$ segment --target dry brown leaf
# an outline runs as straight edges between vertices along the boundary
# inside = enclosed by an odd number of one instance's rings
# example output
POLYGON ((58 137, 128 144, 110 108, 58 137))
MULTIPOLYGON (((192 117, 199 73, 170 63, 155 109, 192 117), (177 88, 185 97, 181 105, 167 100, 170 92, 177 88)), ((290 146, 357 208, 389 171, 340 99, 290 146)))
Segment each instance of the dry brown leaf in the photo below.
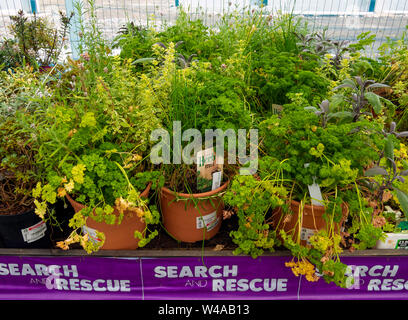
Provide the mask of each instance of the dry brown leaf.
POLYGON ((213 251, 220 251, 224 249, 225 245, 219 244, 218 244, 214 247, 213 251))
POLYGON ((393 196, 391 192, 387 190, 387 191, 384 192, 382 197, 382 201, 385 202, 389 201, 393 196))

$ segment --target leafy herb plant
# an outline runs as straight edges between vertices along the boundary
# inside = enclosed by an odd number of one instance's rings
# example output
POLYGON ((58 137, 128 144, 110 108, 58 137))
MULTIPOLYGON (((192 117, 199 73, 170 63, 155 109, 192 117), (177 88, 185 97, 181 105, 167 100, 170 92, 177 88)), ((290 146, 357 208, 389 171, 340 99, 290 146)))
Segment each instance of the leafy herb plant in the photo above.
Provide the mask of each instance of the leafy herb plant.
POLYGON ((42 144, 36 159, 45 172, 45 181, 37 184, 33 191, 36 202, 36 212, 43 217, 46 213, 47 203, 54 203, 57 198, 63 198, 68 195, 76 201, 86 206, 71 218, 70 225, 74 230, 67 240, 58 244, 66 250, 70 244, 78 242, 89 252, 97 250, 103 243, 93 243, 82 229, 88 218, 109 224, 121 223, 126 209, 134 210, 147 226, 144 232, 135 234, 140 240, 140 246, 144 245, 157 234, 157 231, 148 232, 149 225, 158 223, 159 215, 155 205, 149 206, 148 199, 141 199, 140 194, 151 181, 155 190, 159 182, 159 175, 148 161, 149 139, 151 131, 162 126, 154 108, 138 104, 137 79, 132 70, 130 61, 122 61, 117 57, 109 56, 110 50, 100 38, 100 33, 96 28, 84 29, 81 58, 76 61, 68 60, 67 71, 58 82, 58 87, 53 96, 52 105, 41 115, 44 123, 37 129, 37 135, 42 144), (115 208, 119 210, 119 215, 113 214, 115 208))

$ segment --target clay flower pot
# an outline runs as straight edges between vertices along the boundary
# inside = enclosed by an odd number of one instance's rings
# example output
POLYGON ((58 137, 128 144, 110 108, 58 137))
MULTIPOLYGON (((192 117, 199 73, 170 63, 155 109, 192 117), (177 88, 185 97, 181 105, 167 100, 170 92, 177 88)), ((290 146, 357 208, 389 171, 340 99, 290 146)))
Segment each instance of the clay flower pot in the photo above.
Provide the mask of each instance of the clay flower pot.
MULTIPOLYGON (((143 233, 147 225, 133 212, 129 210, 126 210, 122 221, 119 225, 116 223, 112 225, 96 221, 90 216, 87 220, 86 227, 86 231, 91 239, 95 241, 101 241, 95 237, 95 230, 96 230, 105 234, 105 242, 101 249, 102 250, 133 250, 138 248, 139 239, 134 237, 134 232, 138 231, 143 233)), ((77 212, 84 208, 84 205, 75 201, 68 195, 66 195, 67 198, 76 212, 77 212)), ((150 182, 146 189, 141 194, 141 198, 147 198, 152 184, 150 182)), ((119 216, 119 211, 115 208, 113 214, 119 216)))
POLYGON ((160 194, 160 202, 164 228, 172 237, 179 241, 191 243, 205 239, 208 240, 215 236, 221 227, 222 217, 222 213, 224 205, 221 194, 227 187, 230 181, 226 181, 223 185, 216 189, 205 193, 193 194, 177 193, 165 187, 162 188, 160 194))
MULTIPOLYGON (((305 204, 303 208, 303 215, 301 219, 301 223, 300 244, 304 246, 308 245, 308 240, 315 232, 329 228, 328 227, 328 222, 323 217, 325 210, 325 206, 320 206, 305 204)), ((293 214, 283 215, 281 208, 277 208, 272 214, 272 220, 274 225, 278 232, 277 233, 279 236, 279 231, 283 229, 286 233, 291 234, 293 231, 293 239, 296 240, 299 230, 300 225, 298 220, 300 209, 300 203, 292 199, 290 207, 293 214)), ((347 217, 348 213, 348 206, 345 204, 342 205, 342 220, 338 223, 334 222, 335 232, 340 232, 341 228, 347 217)))

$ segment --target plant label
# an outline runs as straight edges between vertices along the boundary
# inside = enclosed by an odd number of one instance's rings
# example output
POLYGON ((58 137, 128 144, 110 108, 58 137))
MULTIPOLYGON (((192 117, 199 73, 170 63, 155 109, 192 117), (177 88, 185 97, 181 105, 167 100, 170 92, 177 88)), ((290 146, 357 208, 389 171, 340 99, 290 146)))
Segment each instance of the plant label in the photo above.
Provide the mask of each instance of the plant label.
POLYGON ((46 232, 47 228, 45 221, 40 221, 40 222, 34 225, 27 228, 21 230, 23 237, 24 241, 28 243, 30 243, 38 240, 44 237, 46 232))
POLYGON ((213 173, 212 186, 212 190, 214 190, 220 187, 221 185, 222 177, 222 173, 221 171, 217 171, 213 173))
POLYGON ((314 183, 313 184, 308 186, 309 192, 311 198, 311 202, 313 205, 322 206, 323 204, 323 200, 321 192, 320 187, 318 184, 314 183))
POLYGON ((279 115, 281 114, 283 110, 283 106, 281 105, 276 104, 272 104, 272 113, 275 114, 279 115))
POLYGON ((382 240, 378 240, 375 249, 408 249, 408 234, 406 233, 385 233, 385 238, 382 240))
POLYGON ((102 241, 102 240, 97 237, 97 230, 94 229, 87 226, 83 226, 82 229, 83 233, 88 235, 89 238, 92 243, 97 244, 102 241))
POLYGON ((305 228, 301 227, 300 239, 306 241, 306 242, 309 246, 310 244, 309 240, 311 236, 313 236, 316 231, 317 230, 305 228))
POLYGON ((218 160, 216 154, 213 148, 209 148, 197 152, 197 189, 202 192, 213 190, 217 188, 221 185, 222 178, 222 174, 223 166, 220 161, 216 161, 218 160))
MULTIPOLYGON (((311 201, 312 205, 321 206, 324 204, 322 194, 321 192, 320 187, 316 182, 315 184, 315 177, 313 177, 313 183, 312 185, 308 185, 309 194, 311 198, 311 201)), ((309 165, 309 163, 308 163, 304 165, 306 169, 309 165)))
POLYGON ((203 216, 201 216, 196 218, 196 227, 197 229, 201 229, 205 227, 207 231, 211 231, 213 229, 218 225, 219 219, 217 216, 217 212, 215 211, 211 213, 203 216))
POLYGON ((397 242, 395 249, 408 249, 408 239, 399 239, 397 242))

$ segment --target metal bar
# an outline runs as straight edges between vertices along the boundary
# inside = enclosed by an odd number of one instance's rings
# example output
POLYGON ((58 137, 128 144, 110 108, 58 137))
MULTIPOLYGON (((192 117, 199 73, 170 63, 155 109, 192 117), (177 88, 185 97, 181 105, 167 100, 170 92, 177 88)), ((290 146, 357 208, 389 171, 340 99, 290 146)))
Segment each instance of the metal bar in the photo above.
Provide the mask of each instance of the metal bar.
MULTIPOLYGON (((323 28, 322 26, 324 17, 320 17, 321 21, 320 20, 319 30, 320 32, 323 28)), ((325 12, 327 1, 325 1, 324 4, 322 11, 325 12)))
POLYGON ((66 12, 67 16, 70 16, 72 12, 73 14, 74 12, 70 29, 70 43, 72 54, 71 54, 73 59, 79 59, 79 34, 80 30, 79 25, 79 18, 77 12, 75 12, 75 6, 74 1, 78 3, 81 3, 80 0, 75 1, 76 0, 65 0, 65 4, 66 12))
MULTIPOLYGON (((356 20, 359 19, 359 16, 355 15, 355 12, 352 12, 351 15, 352 19, 352 23, 350 23, 354 25, 356 24, 356 20)), ((346 36, 347 40, 350 39, 351 35, 350 37, 350 30, 351 30, 350 26, 347 26, 347 34, 346 36)), ((353 6, 352 4, 353 9, 356 8, 356 0, 353 0, 353 6)), ((353 32, 353 36, 355 36, 355 32, 353 32)))
MULTIPOLYGON (((338 6, 337 11, 336 20, 334 24, 335 25, 337 25, 337 23, 339 16, 338 14, 340 10, 341 1, 338 1, 338 6)), ((344 19, 345 19, 343 16, 343 22, 342 29, 344 25, 344 19)))
POLYGON ((38 13, 37 11, 37 7, 36 0, 30 0, 31 12, 34 13, 38 13))
MULTIPOLYGON (((401 18, 399 22, 398 28, 400 33, 401 33, 401 29, 403 18, 403 16, 401 16, 401 18)), ((404 8, 403 7, 403 12, 405 12, 408 1, 405 1, 404 8)))
POLYGON ((371 12, 374 12, 375 10, 376 0, 370 0, 369 10, 367 11, 371 12))
MULTIPOLYGON (((377 34, 377 41, 374 47, 374 51, 385 37, 389 37, 393 39, 400 36, 407 22, 408 14, 406 10, 408 0, 349 0, 345 1, 333 0, 328 4, 327 1, 319 0, 314 2, 310 0, 286 1, 281 0, 281 7, 290 3, 296 6, 296 14, 304 15, 304 20, 309 22, 310 30, 321 30, 326 27, 334 39, 347 38, 352 41, 359 32, 371 31, 377 34), (357 17, 358 12, 346 12, 352 8, 353 2, 356 9, 360 7, 360 15, 357 17), (360 22, 360 25, 350 23, 350 21, 360 22)), ((246 14, 244 8, 251 9, 254 5, 270 7, 274 9, 279 0, 244 0, 203 0, 199 1, 161 0, 148 1, 144 0, 121 1, 117 0, 98 0, 99 7, 98 14, 98 22, 105 37, 109 40, 125 20, 130 18, 128 15, 131 10, 133 20, 138 20, 140 24, 149 25, 151 18, 149 14, 160 14, 161 27, 167 18, 169 24, 174 24, 174 18, 177 18, 179 7, 189 4, 193 6, 190 11, 191 16, 195 19, 194 7, 198 5, 201 10, 201 17, 208 26, 214 25, 218 17, 218 10, 228 14, 235 5, 240 8, 244 5, 238 14, 246 14)), ((8 16, 18 9, 23 7, 27 13, 40 12, 47 17, 57 19, 57 10, 62 8, 65 2, 65 8, 69 10, 69 4, 76 0, 2 0, 1 5, 0 28, 2 37, 10 36, 10 32, 7 27, 10 23, 8 16)), ((70 35, 74 38, 77 26, 73 20, 70 35)), ((284 12, 288 11, 286 7, 282 8, 284 12)))

